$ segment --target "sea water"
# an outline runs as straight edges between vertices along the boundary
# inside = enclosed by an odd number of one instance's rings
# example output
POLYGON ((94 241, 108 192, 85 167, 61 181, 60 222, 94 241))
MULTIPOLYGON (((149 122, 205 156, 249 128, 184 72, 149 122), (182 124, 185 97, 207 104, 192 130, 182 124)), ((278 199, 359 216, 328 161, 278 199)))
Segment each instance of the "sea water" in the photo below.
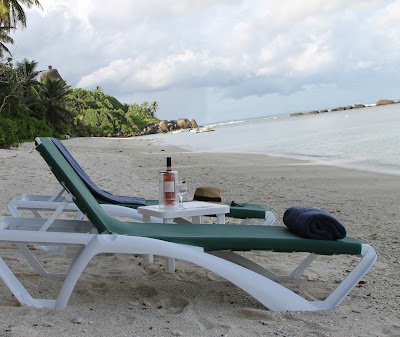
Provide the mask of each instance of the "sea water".
POLYGON ((193 151, 244 153, 278 156, 312 161, 322 164, 345 167, 391 174, 400 175, 400 103, 382 106, 375 106, 363 108, 299 116, 282 116, 247 119, 210 125, 215 130, 211 132, 195 133, 187 131, 179 133, 158 134, 150 137, 157 143, 178 146, 193 151))

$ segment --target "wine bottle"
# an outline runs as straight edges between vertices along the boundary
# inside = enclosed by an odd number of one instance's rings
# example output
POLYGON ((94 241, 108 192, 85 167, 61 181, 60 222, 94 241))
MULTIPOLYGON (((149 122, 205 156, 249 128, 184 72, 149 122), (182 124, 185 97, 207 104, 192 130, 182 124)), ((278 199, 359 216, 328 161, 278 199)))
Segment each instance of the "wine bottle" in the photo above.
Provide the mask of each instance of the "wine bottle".
POLYGON ((172 170, 171 157, 167 157, 167 162, 166 171, 163 177, 164 177, 163 185, 164 197, 164 205, 169 206, 174 206, 176 202, 175 176, 172 172, 172 170))

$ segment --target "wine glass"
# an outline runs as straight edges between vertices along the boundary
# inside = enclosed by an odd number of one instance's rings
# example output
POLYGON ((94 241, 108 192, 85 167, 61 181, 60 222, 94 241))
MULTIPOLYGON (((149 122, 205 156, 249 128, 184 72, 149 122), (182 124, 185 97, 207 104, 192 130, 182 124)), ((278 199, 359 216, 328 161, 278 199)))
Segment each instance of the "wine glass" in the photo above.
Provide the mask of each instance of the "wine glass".
POLYGON ((182 181, 181 183, 177 185, 177 194, 179 198, 179 208, 182 209, 184 208, 183 203, 183 199, 186 194, 187 196, 188 190, 187 186, 185 182, 186 181, 182 181))

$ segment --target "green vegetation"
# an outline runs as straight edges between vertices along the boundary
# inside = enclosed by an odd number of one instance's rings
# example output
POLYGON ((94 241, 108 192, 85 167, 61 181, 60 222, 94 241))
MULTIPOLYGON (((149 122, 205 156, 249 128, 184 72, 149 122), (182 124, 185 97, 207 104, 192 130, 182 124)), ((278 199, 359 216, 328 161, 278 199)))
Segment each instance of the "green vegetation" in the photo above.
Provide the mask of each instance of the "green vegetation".
POLYGON ((35 6, 42 8, 41 3, 37 0, 22 0, 18 1, 14 0, 2 0, 0 3, 0 24, 5 27, 9 30, 14 29, 17 25, 21 25, 22 27, 26 27, 26 18, 25 13, 21 4, 22 4, 28 8, 35 6))
POLYGON ((37 62, 24 60, 13 65, 9 58, 5 63, 0 63, 0 149, 15 146, 24 141, 32 140, 36 136, 54 136, 59 137, 64 134, 69 134, 73 136, 128 136, 133 135, 143 129, 149 122, 158 121, 155 114, 159 106, 155 101, 150 104, 146 102, 140 105, 136 104, 122 104, 115 97, 105 94, 99 86, 93 90, 86 90, 79 88, 74 89, 69 87, 64 80, 57 78, 47 78, 41 82, 36 79, 40 73, 36 70, 37 62))
MULTIPOLYGON (((150 108, 145 101, 142 105, 132 104, 123 104, 114 97, 104 93, 99 86, 95 90, 91 91, 78 88, 72 89, 67 98, 66 109, 74 114, 73 123, 68 124, 73 128, 66 133, 68 133, 79 136, 86 136, 90 135, 99 136, 125 136, 134 134, 143 128, 149 122, 158 120, 155 115, 156 110, 150 108)), ((157 103, 153 102, 157 107, 157 103)))

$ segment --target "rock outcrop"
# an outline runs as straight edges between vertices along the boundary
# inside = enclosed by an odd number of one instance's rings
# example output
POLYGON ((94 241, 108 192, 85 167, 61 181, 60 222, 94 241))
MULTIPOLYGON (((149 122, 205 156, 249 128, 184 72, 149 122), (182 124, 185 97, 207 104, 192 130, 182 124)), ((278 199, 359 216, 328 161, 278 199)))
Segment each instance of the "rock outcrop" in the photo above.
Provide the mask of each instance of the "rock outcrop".
POLYGON ((169 131, 168 127, 168 123, 169 124, 167 120, 162 120, 164 121, 160 121, 158 125, 159 129, 163 132, 167 132, 169 131))
POLYGON ((157 122, 151 122, 147 124, 143 131, 135 133, 135 136, 140 135, 147 135, 159 133, 166 133, 172 131, 183 129, 189 129, 199 127, 195 119, 190 120, 186 118, 180 118, 177 120, 164 120, 157 122))
POLYGON ((40 80, 41 82, 48 79, 59 79, 63 80, 58 71, 56 70, 58 69, 53 69, 51 65, 49 65, 47 71, 43 71, 40 76, 40 80))
MULTIPOLYGON (((302 116, 323 113, 330 111, 334 112, 335 111, 341 111, 355 109, 364 108, 367 106, 363 104, 354 104, 350 106, 345 106, 334 108, 330 110, 323 110, 307 112, 298 112, 292 113, 288 116, 296 117, 294 116, 302 116)), ((396 101, 388 99, 379 99, 375 102, 377 106, 382 105, 386 105, 391 104, 400 103, 400 101, 396 101)))
POLYGON ((197 128, 198 126, 198 125, 195 119, 192 119, 190 120, 191 128, 197 128))
POLYGON ((376 104, 377 106, 382 105, 392 104, 396 103, 392 100, 388 99, 378 99, 376 102, 376 104))
POLYGON ((189 120, 190 119, 184 118, 178 118, 177 123, 180 128, 191 128, 191 124, 189 120))

